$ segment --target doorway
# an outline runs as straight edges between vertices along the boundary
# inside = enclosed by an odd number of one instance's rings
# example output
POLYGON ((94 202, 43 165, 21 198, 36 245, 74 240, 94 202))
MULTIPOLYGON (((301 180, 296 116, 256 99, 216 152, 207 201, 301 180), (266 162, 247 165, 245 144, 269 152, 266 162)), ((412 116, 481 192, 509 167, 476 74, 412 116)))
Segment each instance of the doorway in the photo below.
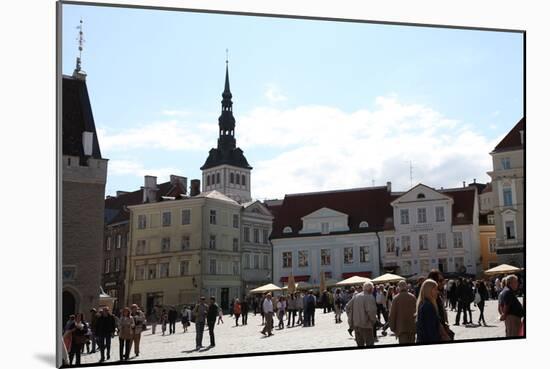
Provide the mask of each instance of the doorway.
POLYGON ((227 311, 229 308, 229 288, 221 288, 221 300, 220 302, 222 310, 227 311))
POLYGON ((76 312, 76 300, 74 296, 71 292, 67 291, 63 291, 62 296, 62 325, 64 326, 68 319, 69 315, 77 313, 76 312))

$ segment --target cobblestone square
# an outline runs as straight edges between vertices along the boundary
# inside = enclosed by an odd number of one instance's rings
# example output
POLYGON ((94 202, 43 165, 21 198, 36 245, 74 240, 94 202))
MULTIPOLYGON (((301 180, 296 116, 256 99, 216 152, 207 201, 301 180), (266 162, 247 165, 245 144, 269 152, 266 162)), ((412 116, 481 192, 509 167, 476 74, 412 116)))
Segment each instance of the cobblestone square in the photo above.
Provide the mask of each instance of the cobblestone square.
MULTIPOLYGON (((305 350, 310 349, 327 349, 343 347, 356 347, 355 341, 347 332, 348 325, 346 315, 342 315, 342 323, 336 325, 333 312, 324 314, 322 309, 316 309, 315 327, 304 327, 298 326, 277 330, 277 318, 274 322, 274 335, 270 337, 263 336, 260 332, 262 328, 260 315, 249 314, 247 326, 235 326, 235 319, 225 314, 223 324, 216 325, 215 329, 216 337, 216 347, 209 348, 209 335, 206 329, 204 333, 203 342, 204 349, 195 351, 195 334, 194 323, 189 327, 188 332, 183 333, 182 325, 178 321, 175 334, 163 336, 159 325, 156 334, 152 335, 150 328, 142 334, 140 352, 140 356, 136 358, 132 349, 130 357, 130 361, 172 358, 205 357, 231 354, 305 350)), ((479 315, 478 309, 472 304, 472 317, 473 325, 463 326, 454 326, 455 312, 448 311, 451 328, 456 334, 456 341, 475 339, 505 337, 504 323, 498 320, 497 301, 491 300, 486 302, 485 313, 486 327, 476 325, 479 315)), ((397 343, 395 336, 388 330, 388 336, 382 336, 379 329, 376 346, 380 346, 397 343)), ((119 357, 119 349, 118 338, 112 340, 111 357, 110 361, 117 361, 119 357)), ((82 355, 81 363, 97 363, 100 357, 99 353, 82 355)))

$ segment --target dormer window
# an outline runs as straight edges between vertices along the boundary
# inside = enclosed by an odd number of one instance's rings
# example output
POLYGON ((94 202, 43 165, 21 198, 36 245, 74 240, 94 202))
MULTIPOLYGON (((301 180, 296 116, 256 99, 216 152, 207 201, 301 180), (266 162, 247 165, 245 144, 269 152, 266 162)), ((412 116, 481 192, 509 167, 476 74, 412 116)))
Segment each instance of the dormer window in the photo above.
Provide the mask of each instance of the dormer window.
POLYGON ((329 232, 329 224, 328 222, 325 222, 321 223, 321 233, 324 234, 328 234, 329 232))
POLYGON ((288 226, 283 229, 283 233, 286 234, 292 233, 292 228, 289 226, 288 226))
POLYGON ((457 218, 465 218, 465 214, 461 212, 460 211, 457 215, 457 218))
POLYGON ((425 199, 425 194, 421 193, 420 192, 417 196, 417 199, 425 199))
POLYGON ((369 224, 368 226, 368 222, 364 221, 363 221, 359 224, 359 228, 368 228, 369 224))

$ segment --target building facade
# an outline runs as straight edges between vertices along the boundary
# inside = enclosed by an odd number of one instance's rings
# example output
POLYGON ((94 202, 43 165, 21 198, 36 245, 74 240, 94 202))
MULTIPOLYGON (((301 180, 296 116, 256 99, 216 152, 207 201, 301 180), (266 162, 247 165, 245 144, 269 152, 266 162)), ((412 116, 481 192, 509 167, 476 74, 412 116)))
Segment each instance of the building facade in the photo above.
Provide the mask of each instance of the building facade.
POLYGON ((62 317, 63 324, 69 315, 78 312, 86 313, 93 307, 97 307, 99 301, 102 261, 104 199, 107 170, 107 161, 101 154, 84 73, 78 67, 73 76, 62 76, 62 161, 61 165, 62 179, 61 191, 62 199, 61 215, 62 221, 62 253, 61 257, 62 289, 62 317))
POLYGON ((524 248, 525 244, 524 231, 524 216, 525 212, 524 201, 525 184, 524 169, 524 152, 525 118, 522 118, 514 127, 499 143, 491 153, 493 164, 493 170, 488 173, 492 179, 491 183, 493 196, 494 211, 496 234, 496 249, 498 262, 520 267, 524 267, 524 248))
POLYGON ((498 261, 496 251, 496 237, 495 218, 493 208, 493 196, 491 183, 489 183, 484 187, 479 196, 480 211, 479 220, 480 242, 480 247, 483 271, 498 265, 498 261))

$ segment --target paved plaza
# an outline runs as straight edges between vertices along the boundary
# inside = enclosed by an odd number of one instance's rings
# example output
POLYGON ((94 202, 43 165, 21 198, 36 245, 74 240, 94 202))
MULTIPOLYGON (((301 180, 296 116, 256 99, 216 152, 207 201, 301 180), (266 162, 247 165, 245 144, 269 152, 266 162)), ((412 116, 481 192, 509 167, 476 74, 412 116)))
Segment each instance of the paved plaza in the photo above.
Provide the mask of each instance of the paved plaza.
MULTIPOLYGON (((206 329, 204 333, 203 344, 204 348, 199 351, 195 351, 195 336, 194 323, 189 328, 184 334, 181 323, 177 323, 176 334, 163 336, 159 325, 156 334, 152 336, 150 328, 142 333, 140 355, 137 359, 131 350, 130 361, 169 358, 177 358, 200 357, 244 353, 290 351, 325 348, 350 347, 356 347, 355 341, 347 332, 348 325, 345 313, 342 316, 343 323, 335 324, 333 312, 324 314, 322 309, 317 309, 315 316, 315 326, 305 328, 298 326, 277 330, 277 319, 274 320, 274 335, 270 337, 263 336, 260 332, 262 328, 260 315, 249 314, 248 325, 235 327, 235 320, 228 315, 224 315, 224 323, 215 326, 216 340, 216 346, 208 349, 209 341, 209 335, 206 329)), ((498 320, 497 301, 491 300, 486 303, 485 316, 488 327, 476 325, 480 313, 472 303, 472 317, 473 325, 465 326, 454 326, 455 312, 448 312, 452 330, 456 333, 456 340, 504 337, 505 333, 504 323, 498 320)), ((388 329, 388 336, 383 337, 379 329, 377 346, 397 343, 395 336, 388 329)), ((118 338, 112 340, 111 357, 110 361, 119 361, 119 349, 118 338)), ((99 353, 82 355, 81 363, 97 363, 100 357, 99 353)))

